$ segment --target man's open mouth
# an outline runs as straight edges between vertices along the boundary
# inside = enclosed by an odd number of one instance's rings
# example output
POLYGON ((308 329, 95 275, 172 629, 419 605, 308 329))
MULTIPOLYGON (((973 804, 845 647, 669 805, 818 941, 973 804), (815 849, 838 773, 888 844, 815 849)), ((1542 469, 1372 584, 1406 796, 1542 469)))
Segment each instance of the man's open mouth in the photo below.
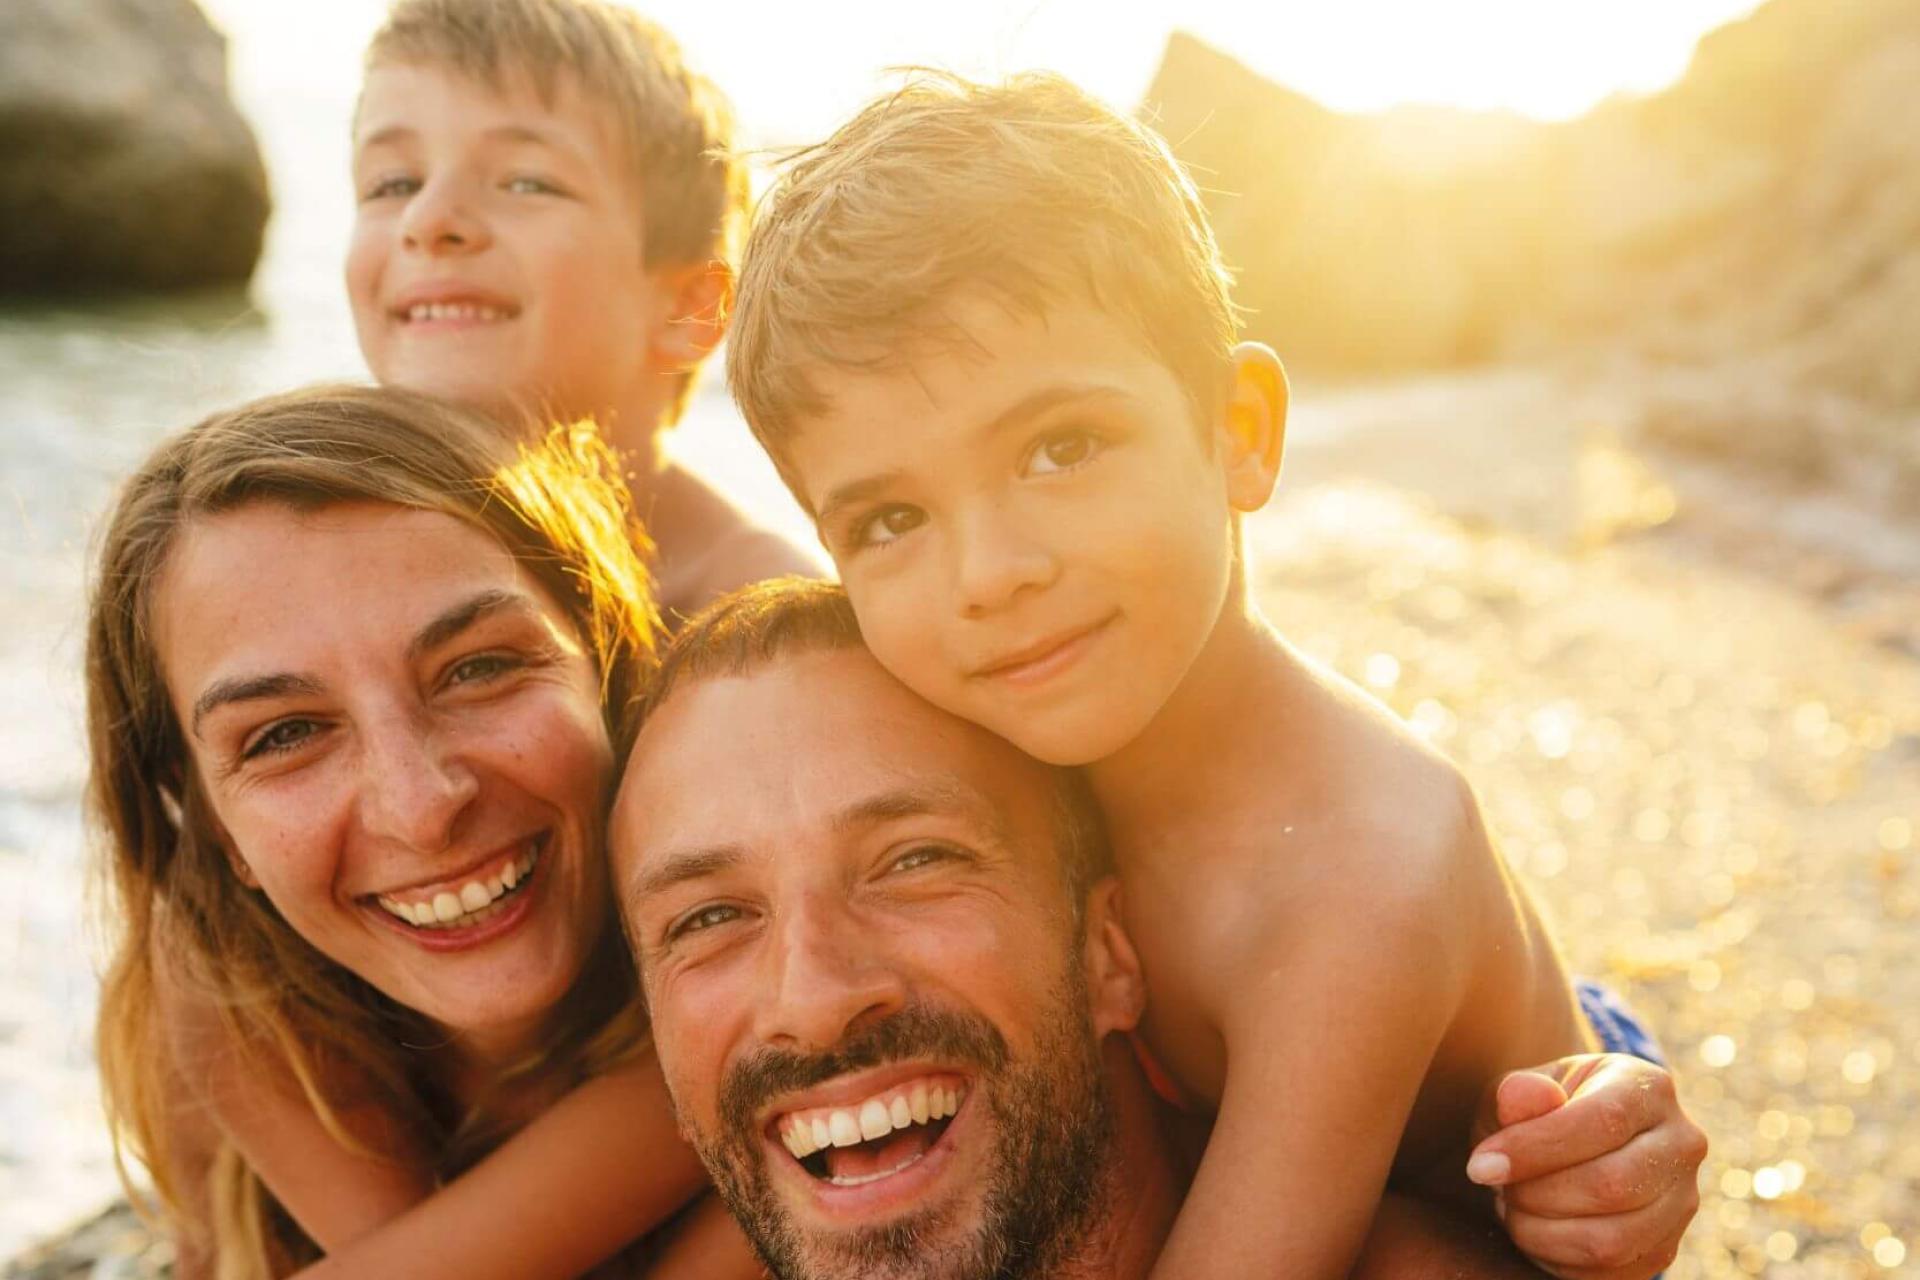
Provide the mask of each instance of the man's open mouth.
POLYGON ((814 1178, 842 1187, 859 1186, 898 1173, 921 1161, 945 1133, 967 1096, 967 1082, 959 1076, 940 1073, 897 1083, 861 1101, 844 1106, 807 1109, 782 1114, 775 1119, 775 1134, 800 1165, 814 1178))

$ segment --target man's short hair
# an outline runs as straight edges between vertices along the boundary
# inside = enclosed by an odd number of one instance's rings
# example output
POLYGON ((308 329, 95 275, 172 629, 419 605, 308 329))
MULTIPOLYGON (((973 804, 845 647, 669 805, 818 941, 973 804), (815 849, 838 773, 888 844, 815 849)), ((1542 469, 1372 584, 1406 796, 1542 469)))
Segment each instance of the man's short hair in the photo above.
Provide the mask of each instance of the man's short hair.
MULTIPOLYGON (((842 586, 817 579, 791 576, 745 586, 711 603, 689 618, 660 656, 659 662, 632 718, 635 735, 681 684, 696 680, 745 676, 774 663, 811 653, 866 648, 857 618, 842 586)), ((1080 770, 1044 766, 1053 777, 1056 845, 1066 882, 1077 911, 1092 883, 1112 871, 1111 853, 1101 812, 1080 770)))
POLYGON ((976 291, 1023 314, 1040 315, 1067 300, 1090 302, 1127 323, 1177 379, 1204 420, 1219 408, 1237 330, 1225 270, 1197 191, 1161 138, 1055 75, 1031 74, 988 86, 941 73, 919 72, 896 92, 869 105, 825 142, 796 154, 761 205, 744 254, 729 352, 729 382, 754 433, 776 458, 805 417, 823 412, 830 400, 814 378, 820 370, 896 368, 932 342, 966 342, 941 309, 958 294, 976 291))
MULTIPOLYGON (((640 236, 648 268, 734 261, 749 195, 746 169, 735 150, 733 113, 713 82, 687 68, 677 43, 663 28, 608 0, 398 0, 367 48, 366 69, 394 62, 448 68, 498 91, 515 76, 523 76, 549 106, 564 84, 571 84, 610 128, 641 206, 640 236)), ((670 412, 677 418, 694 383, 689 373, 670 412)))

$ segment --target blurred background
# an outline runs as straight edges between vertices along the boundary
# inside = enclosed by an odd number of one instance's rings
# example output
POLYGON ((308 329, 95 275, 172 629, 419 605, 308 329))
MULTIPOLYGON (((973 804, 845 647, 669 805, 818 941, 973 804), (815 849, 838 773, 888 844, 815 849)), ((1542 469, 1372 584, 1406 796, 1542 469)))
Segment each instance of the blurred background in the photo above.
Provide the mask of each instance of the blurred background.
MULTIPOLYGON (((1297 379, 1283 496, 1249 528, 1264 606, 1297 643, 1365 684, 1470 769, 1513 866, 1557 919, 1572 966, 1620 985, 1673 1052, 1688 1105, 1713 1136, 1700 1216, 1672 1276, 1920 1277, 1920 834, 1920 110, 1920 0, 1505 0, 1098 4, 1088 0, 718 5, 680 0, 643 6, 734 99, 750 146, 817 139, 910 63, 988 76, 1053 67, 1161 129, 1207 194, 1252 334, 1277 347, 1297 379)), ((346 144, 362 46, 385 10, 379 0, 9 0, 0 13, 0 760, 0 1259, 87 1215, 115 1192, 88 1047, 95 985, 83 893, 79 641, 87 548, 115 483, 161 436, 246 396, 329 377, 363 378, 338 273, 352 211, 346 144)), ((673 445, 770 524, 811 536, 711 378, 673 445)), ((75 1276, 37 1255, 6 1274, 75 1276)), ((86 1250, 134 1250, 111 1224, 86 1250)))

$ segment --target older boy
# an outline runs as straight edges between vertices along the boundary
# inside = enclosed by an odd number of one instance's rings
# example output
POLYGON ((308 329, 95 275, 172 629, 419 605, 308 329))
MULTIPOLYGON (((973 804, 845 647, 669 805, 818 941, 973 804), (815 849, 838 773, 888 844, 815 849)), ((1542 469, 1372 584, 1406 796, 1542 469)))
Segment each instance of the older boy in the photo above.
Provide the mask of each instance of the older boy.
POLYGON ((724 497, 661 455, 658 437, 685 410, 701 363, 722 336, 731 275, 728 263, 745 198, 745 171, 732 153, 730 114, 717 89, 685 66, 670 36, 630 11, 599 0, 400 0, 368 49, 366 78, 354 124, 353 174, 359 205, 345 274, 361 348, 378 380, 545 420, 595 419, 629 461, 635 504, 654 543, 658 602, 670 619, 741 583, 814 568, 809 558, 772 533, 756 527, 724 497))
MULTIPOLYGON (((1445 1198, 1472 1194, 1464 1170, 1476 1101, 1513 1069, 1590 1049, 1593 1042, 1546 931, 1495 855, 1461 775, 1363 694, 1297 655, 1257 614, 1238 553, 1237 514, 1263 505, 1276 481, 1284 432, 1287 382, 1272 352, 1236 339, 1224 275, 1198 196, 1158 139, 1053 77, 1024 77, 999 88, 924 78, 873 106, 790 168, 754 230, 742 277, 730 371, 736 396, 833 554, 873 653, 903 684, 1050 763, 1083 765, 1111 824, 1131 932, 1153 989, 1146 1038, 1186 1094, 1218 1111, 1213 1136, 1154 1276, 1344 1276, 1388 1181, 1445 1198)), ((1691 1179, 1705 1146, 1665 1092, 1605 1085, 1535 1122, 1571 1136, 1542 1166, 1520 1159, 1524 1130, 1494 1138, 1473 1166, 1479 1181, 1508 1184, 1505 1225, 1528 1254, 1566 1277, 1649 1277, 1670 1259, 1698 1201, 1691 1179)))

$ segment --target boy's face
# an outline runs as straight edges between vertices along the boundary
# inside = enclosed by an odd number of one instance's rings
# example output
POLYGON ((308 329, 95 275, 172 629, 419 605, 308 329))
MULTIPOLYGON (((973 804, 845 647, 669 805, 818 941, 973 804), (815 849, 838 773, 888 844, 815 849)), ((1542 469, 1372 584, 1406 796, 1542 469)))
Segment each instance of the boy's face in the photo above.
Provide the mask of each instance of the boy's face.
POLYGON ((671 319, 671 292, 644 268, 640 197, 610 126, 596 117, 572 85, 564 82, 548 106, 522 76, 509 76, 503 90, 433 65, 393 63, 370 70, 357 114, 353 162, 358 208, 345 277, 362 351, 377 380, 488 407, 510 403, 567 414, 656 412, 670 380, 653 365, 659 335, 671 319))
POLYGON ((869 372, 815 371, 829 408, 804 423, 787 449, 787 462, 849 592, 869 646, 888 670, 931 702, 994 731, 1050 764, 1084 764, 1113 754, 1143 731, 1200 657, 1227 600, 1233 560, 1232 510, 1265 501, 1249 487, 1244 450, 1224 428, 1201 430, 1181 386, 1124 325, 1090 306, 1060 307, 1038 319, 975 301, 952 310, 971 343, 927 355, 900 369, 869 372))

